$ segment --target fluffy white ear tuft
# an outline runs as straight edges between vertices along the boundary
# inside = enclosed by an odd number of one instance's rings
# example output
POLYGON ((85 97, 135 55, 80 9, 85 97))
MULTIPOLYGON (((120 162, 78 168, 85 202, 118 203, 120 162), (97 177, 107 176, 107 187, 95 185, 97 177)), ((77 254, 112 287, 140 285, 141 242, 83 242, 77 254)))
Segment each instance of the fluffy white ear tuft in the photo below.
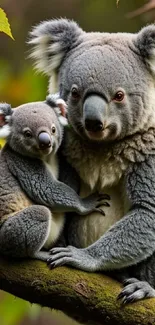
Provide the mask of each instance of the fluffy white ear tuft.
POLYGON ((52 45, 52 36, 48 35, 43 35, 35 39, 30 40, 28 44, 34 45, 33 50, 33 51, 30 55, 30 56, 34 61, 35 62, 34 66, 37 70, 42 72, 49 76, 51 76, 54 70, 56 70, 60 65, 64 54, 59 43, 53 43, 52 45), (36 44, 34 42, 35 40, 36 44))
POLYGON ((139 50, 141 55, 150 68, 153 73, 155 73, 155 24, 153 24, 143 28, 137 35, 136 40, 136 46, 137 46, 139 50))
POLYGON ((13 112, 10 105, 6 103, 0 103, 0 138, 5 138, 10 134, 11 130, 11 129, 8 123, 9 123, 9 122, 11 118, 11 116, 13 112))
POLYGON ((68 125, 68 121, 66 117, 60 115, 59 118, 59 122, 60 120, 61 125, 66 126, 68 125))
POLYGON ((3 139, 4 137, 4 139, 8 137, 11 131, 11 129, 9 125, 7 124, 1 127, 0 128, 0 138, 3 139))
POLYGON ((67 53, 74 47, 77 45, 79 37, 83 32, 81 28, 73 21, 65 19, 59 19, 57 20, 52 20, 43 22, 38 25, 34 28, 30 34, 30 39, 28 43, 32 46, 32 54, 29 56, 34 60, 36 69, 50 76, 54 73, 52 72, 56 70, 60 67, 62 61, 67 53))
POLYGON ((58 106, 63 117, 66 117, 67 113, 67 105, 65 101, 63 99, 59 98, 56 100, 56 105, 58 106))
POLYGON ((68 122, 66 117, 67 115, 67 105, 65 101, 61 98, 59 97, 59 93, 55 93, 57 94, 48 95, 46 99, 46 103, 53 108, 56 113, 61 124, 64 126, 68 125, 68 122))

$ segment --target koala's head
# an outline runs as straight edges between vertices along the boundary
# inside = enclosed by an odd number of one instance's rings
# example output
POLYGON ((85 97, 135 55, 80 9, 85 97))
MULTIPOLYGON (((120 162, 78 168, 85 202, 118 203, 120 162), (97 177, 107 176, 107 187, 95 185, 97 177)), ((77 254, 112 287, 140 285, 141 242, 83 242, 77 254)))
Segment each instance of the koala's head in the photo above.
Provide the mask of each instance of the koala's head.
POLYGON ((55 103, 49 95, 46 102, 38 102, 28 103, 20 106, 15 109, 11 109, 11 107, 7 104, 0 104, 0 121, 1 133, 5 129, 6 125, 8 133, 4 132, 4 136, 8 135, 7 136, 7 142, 12 149, 17 152, 24 155, 33 157, 42 158, 52 153, 55 154, 59 147, 61 143, 63 134, 63 127, 66 123, 66 119, 64 116, 65 104, 63 101, 59 101, 59 104, 55 103), (61 107, 59 109, 58 105, 61 107))
POLYGON ((83 137, 92 141, 111 141, 123 138, 138 132, 142 132, 150 127, 155 127, 155 25, 148 26, 136 34, 118 33, 114 34, 106 33, 85 33, 75 22, 64 19, 43 22, 32 30, 30 44, 33 46, 32 57, 35 61, 37 69, 47 74, 50 78, 49 88, 51 93, 54 77, 56 75, 61 98, 67 101, 68 107, 68 117, 69 121, 76 133, 83 137))

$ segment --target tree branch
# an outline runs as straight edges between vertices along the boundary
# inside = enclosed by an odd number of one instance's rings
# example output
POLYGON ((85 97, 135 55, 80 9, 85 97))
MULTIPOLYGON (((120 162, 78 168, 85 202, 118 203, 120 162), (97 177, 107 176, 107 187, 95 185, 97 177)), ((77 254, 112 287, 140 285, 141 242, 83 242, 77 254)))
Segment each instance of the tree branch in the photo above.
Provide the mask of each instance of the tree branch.
POLYGON ((149 0, 148 3, 139 8, 134 11, 131 12, 126 15, 127 18, 133 18, 145 13, 150 11, 154 9, 155 9, 155 0, 149 0))
POLYGON ((119 325, 147 325, 155 324, 155 299, 149 299, 122 307, 116 299, 121 289, 121 287, 119 283, 102 274, 88 273, 65 267, 60 267, 50 271, 45 263, 40 261, 30 260, 17 261, 15 262, 0 258, 0 289, 4 290, 16 296, 20 297, 33 303, 35 303, 62 311, 71 317, 86 324, 99 325, 103 324, 112 325, 116 324, 119 325))

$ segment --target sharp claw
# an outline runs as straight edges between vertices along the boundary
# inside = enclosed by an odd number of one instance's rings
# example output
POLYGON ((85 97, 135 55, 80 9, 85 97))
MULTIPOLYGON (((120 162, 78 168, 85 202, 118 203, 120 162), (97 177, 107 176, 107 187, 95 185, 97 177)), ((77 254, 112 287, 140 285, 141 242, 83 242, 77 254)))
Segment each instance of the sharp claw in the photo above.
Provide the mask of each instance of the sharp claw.
POLYGON ((105 216, 105 212, 101 209, 98 208, 94 211, 97 211, 103 215, 104 216, 105 216))
POLYGON ((121 300, 119 299, 123 298, 124 294, 122 291, 117 297, 117 300, 121 300))
POLYGON ((108 202, 104 202, 103 205, 109 207, 110 207, 110 204, 108 202))
POLYGON ((49 257, 46 262, 48 263, 46 264, 49 264, 51 259, 49 257))
POLYGON ((124 279, 122 283, 124 287, 125 286, 128 284, 128 279, 125 279, 125 281, 124 279))
POLYGON ((133 302, 134 300, 134 298, 129 296, 130 297, 126 298, 127 303, 133 302))
POLYGON ((124 298, 122 302, 123 305, 124 303, 124 305, 128 302, 127 299, 128 298, 124 298))
POLYGON ((110 200, 111 199, 109 195, 107 194, 100 193, 99 195, 99 199, 100 198, 103 200, 110 200))
POLYGON ((53 262, 49 264, 49 268, 51 269, 55 267, 55 263, 53 262))
POLYGON ((129 279, 125 279, 123 282, 124 287, 125 286, 129 284, 133 284, 137 282, 138 282, 138 280, 134 278, 127 278, 129 279))

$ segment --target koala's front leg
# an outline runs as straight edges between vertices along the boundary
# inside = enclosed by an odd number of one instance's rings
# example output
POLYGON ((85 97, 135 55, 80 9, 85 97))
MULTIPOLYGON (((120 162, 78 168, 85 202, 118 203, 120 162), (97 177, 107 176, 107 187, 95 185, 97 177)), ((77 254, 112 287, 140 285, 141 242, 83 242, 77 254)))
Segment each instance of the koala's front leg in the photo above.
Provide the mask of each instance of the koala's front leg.
POLYGON ((133 164, 128 171, 126 177, 126 190, 131 204, 131 208, 128 214, 110 228, 100 239, 90 246, 84 249, 80 249, 70 246, 62 249, 60 248, 54 248, 51 252, 51 256, 48 262, 52 267, 64 264, 70 265, 83 270, 88 271, 114 270, 119 269, 133 265, 143 261, 148 257, 152 255, 155 250, 155 171, 155 156, 149 156, 147 160, 141 163, 133 164))
POLYGON ((109 196, 107 195, 95 193, 84 199, 80 198, 76 192, 72 188, 65 184, 56 180, 51 174, 44 163, 38 159, 32 159, 16 154, 8 147, 5 152, 5 156, 7 163, 8 167, 11 172, 18 180, 22 188, 28 195, 32 200, 39 204, 42 204, 52 209, 53 212, 75 212, 84 215, 88 214, 93 211, 98 211, 104 215, 104 212, 98 207, 101 205, 100 201, 109 199, 109 196))
POLYGON ((43 206, 32 205, 34 206, 26 208, 10 217, 1 225, 0 232, 0 253, 6 256, 21 258, 26 257, 30 257, 43 260, 46 260, 49 255, 48 252, 40 251, 47 239, 50 225, 51 213, 49 209, 43 206))

